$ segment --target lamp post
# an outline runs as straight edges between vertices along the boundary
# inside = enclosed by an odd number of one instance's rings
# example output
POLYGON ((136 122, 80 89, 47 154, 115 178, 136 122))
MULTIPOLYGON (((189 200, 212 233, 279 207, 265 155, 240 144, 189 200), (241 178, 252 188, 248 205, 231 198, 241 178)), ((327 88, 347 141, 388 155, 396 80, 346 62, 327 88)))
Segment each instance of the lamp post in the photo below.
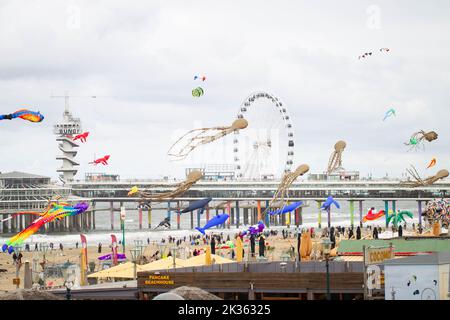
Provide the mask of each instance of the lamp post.
POLYGON ((141 250, 140 248, 134 248, 130 250, 131 256, 132 256, 132 260, 134 265, 134 273, 133 278, 136 279, 137 279, 137 259, 139 258, 141 250))
POLYGON ((173 260, 173 267, 175 270, 176 266, 176 255, 179 249, 178 247, 173 247, 170 249, 172 254, 173 260))
POLYGON ((16 289, 19 289, 20 285, 20 281, 19 272, 21 265, 21 258, 19 257, 21 253, 22 249, 22 246, 15 246, 14 248, 14 252, 16 255, 15 263, 16 269, 16 277, 15 279, 16 289))
POLYGON ((327 238, 323 240, 322 241, 323 253, 325 257, 326 263, 326 298, 327 300, 331 300, 330 287, 330 282, 329 263, 329 259, 331 248, 331 241, 327 238))
POLYGON ((74 285, 74 281, 73 276, 74 278, 73 272, 71 272, 70 273, 69 268, 65 268, 63 272, 64 274, 64 281, 65 279, 64 285, 66 288, 66 300, 71 300, 71 289, 74 285))

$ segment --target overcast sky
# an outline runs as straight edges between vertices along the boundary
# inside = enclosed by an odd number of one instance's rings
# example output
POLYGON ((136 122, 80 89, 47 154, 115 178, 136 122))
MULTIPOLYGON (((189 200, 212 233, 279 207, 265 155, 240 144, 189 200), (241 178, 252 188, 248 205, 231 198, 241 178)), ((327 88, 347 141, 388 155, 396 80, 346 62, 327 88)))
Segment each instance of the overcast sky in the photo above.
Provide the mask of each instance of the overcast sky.
MULTIPOLYGON (((0 0, 0 114, 10 113, 22 107, 42 111, 46 120, 38 124, 17 120, 0 122, 0 172, 16 170, 57 177, 56 168, 62 164, 54 158, 59 152, 51 127, 62 118, 64 99, 49 98, 51 94, 62 95, 66 89, 75 96, 95 95, 99 98, 75 97, 70 102, 72 114, 82 119, 84 130, 91 133, 87 143, 80 146, 77 160, 81 163, 77 178, 83 178, 85 172, 119 173, 123 178, 158 178, 167 175, 181 177, 186 167, 207 163, 225 163, 232 159, 232 135, 217 143, 198 150, 183 162, 170 162, 167 156, 168 148, 180 134, 193 128, 231 125, 244 99, 253 91, 267 91, 278 97, 288 109, 294 129, 295 151, 294 166, 307 162, 315 174, 324 171, 336 140, 345 140, 348 145, 342 157, 345 169, 361 171, 361 175, 400 176, 410 164, 415 165, 422 175, 434 174, 438 169, 447 168, 450 158, 450 89, 450 3, 446 1, 337 1, 129 1, 40 1, 0 0), (435 130, 439 135, 438 140, 426 144, 425 151, 411 152, 403 145, 416 130, 435 130), (112 155, 108 167, 93 167, 87 162, 107 154, 112 155), (199 85, 204 87, 205 95, 199 99, 191 97, 191 90, 199 85), (398 115, 383 122, 384 112, 393 107, 398 115), (194 82, 195 74, 206 74, 206 83, 194 82), (365 60, 358 60, 358 55, 373 50, 374 55, 365 60), (436 157, 437 165, 431 169, 425 169, 432 157, 436 157), (388 54, 377 53, 381 47, 391 48, 388 54)), ((257 123, 250 123, 248 130, 257 128, 257 123)))

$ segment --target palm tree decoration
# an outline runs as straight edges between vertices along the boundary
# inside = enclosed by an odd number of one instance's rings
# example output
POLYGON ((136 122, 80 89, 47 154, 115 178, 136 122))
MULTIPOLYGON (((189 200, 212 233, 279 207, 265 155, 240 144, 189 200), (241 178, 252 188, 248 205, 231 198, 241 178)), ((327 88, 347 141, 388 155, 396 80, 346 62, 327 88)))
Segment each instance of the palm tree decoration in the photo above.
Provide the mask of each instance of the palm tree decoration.
POLYGON ((412 219, 413 218, 413 214, 410 211, 404 210, 400 211, 398 211, 393 213, 389 215, 387 220, 389 225, 392 221, 392 225, 396 228, 402 222, 406 222, 404 217, 405 215, 412 219))

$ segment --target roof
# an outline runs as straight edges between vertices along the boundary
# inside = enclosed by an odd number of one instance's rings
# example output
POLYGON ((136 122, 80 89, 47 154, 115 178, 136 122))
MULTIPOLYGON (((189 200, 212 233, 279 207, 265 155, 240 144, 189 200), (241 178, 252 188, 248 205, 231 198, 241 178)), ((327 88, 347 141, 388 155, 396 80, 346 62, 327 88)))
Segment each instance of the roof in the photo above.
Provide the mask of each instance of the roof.
POLYGON ((385 265, 435 265, 450 264, 450 252, 438 252, 436 253, 426 254, 422 254, 414 256, 397 259, 389 259, 384 262, 385 265))
MULTIPOLYGON (((202 255, 195 256, 186 260, 185 261, 185 266, 188 267, 205 266, 206 264, 206 254, 200 254, 202 255)), ((235 263, 236 261, 229 259, 224 258, 218 255, 212 254, 211 255, 211 259, 213 263, 214 264, 235 263)))
MULTIPOLYGON (((142 271, 151 271, 162 270, 173 269, 174 262, 173 257, 167 257, 167 258, 156 260, 147 264, 140 266, 142 267, 142 271)), ((186 265, 186 260, 175 258, 175 268, 181 267, 185 267, 186 265)))
POLYGON ((13 172, 4 173, 0 173, 0 179, 21 179, 25 178, 30 179, 50 179, 50 177, 32 174, 16 171, 11 171, 13 172))
MULTIPOLYGON (((116 278, 133 279, 134 277, 134 263, 130 262, 126 262, 110 268, 88 275, 88 278, 116 278)), ((138 272, 143 271, 142 266, 137 264, 136 267, 136 272, 138 272)))

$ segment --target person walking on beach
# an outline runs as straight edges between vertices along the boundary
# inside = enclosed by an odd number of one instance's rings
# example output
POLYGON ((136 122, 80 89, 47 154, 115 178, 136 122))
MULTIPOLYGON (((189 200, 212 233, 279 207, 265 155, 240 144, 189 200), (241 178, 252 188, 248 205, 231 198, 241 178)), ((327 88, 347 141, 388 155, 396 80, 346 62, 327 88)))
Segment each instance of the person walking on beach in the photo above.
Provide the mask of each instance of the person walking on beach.
POLYGON ((375 228, 373 228, 373 239, 378 239, 378 230, 375 226, 375 228))
POLYGON ((102 245, 100 242, 98 245, 98 253, 101 253, 102 249, 102 245))
POLYGON ((261 235, 259 239, 259 255, 260 257, 264 257, 265 251, 265 238, 261 235))
POLYGON ((402 225, 399 225, 398 230, 398 236, 401 237, 402 237, 403 233, 403 229, 402 225))
POLYGON ((348 239, 351 239, 354 235, 353 228, 350 228, 348 232, 348 239))
POLYGON ((250 237, 251 253, 251 257, 254 257, 255 255, 255 236, 252 234, 250 237))
POLYGON ((63 251, 63 245, 61 242, 59 245, 60 250, 63 251))
POLYGON ((215 245, 216 247, 215 237, 213 236, 212 235, 210 243, 211 249, 211 254, 215 254, 215 245))
POLYGON ((38 251, 38 244, 36 242, 35 247, 35 251, 38 251))
POLYGON ((361 239, 361 229, 358 225, 356 232, 356 239, 359 240, 361 239))

